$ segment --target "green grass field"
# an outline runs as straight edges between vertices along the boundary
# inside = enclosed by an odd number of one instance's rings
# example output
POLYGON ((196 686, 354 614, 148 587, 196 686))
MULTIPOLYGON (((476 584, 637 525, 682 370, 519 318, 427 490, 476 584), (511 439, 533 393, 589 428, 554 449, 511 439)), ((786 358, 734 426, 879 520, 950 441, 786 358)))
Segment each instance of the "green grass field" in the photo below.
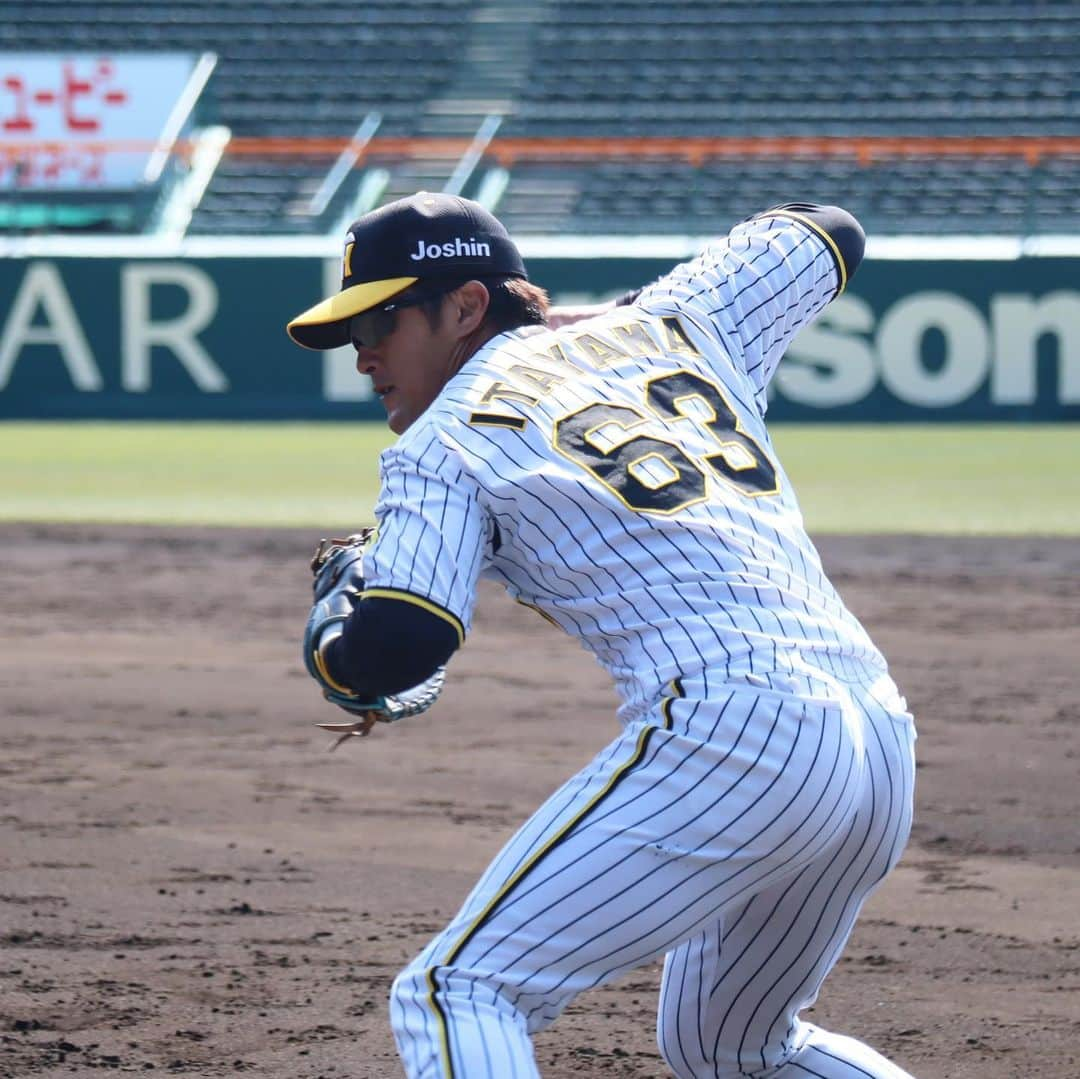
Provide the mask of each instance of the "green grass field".
MULTIPOLYGON (((326 527, 370 522, 378 482, 377 454, 394 437, 381 424, 40 423, 0 422, 0 520, 326 527)), ((1080 426, 935 426, 777 425, 772 432, 779 455, 796 488, 811 532, 905 532, 939 534, 1080 535, 1080 426)))

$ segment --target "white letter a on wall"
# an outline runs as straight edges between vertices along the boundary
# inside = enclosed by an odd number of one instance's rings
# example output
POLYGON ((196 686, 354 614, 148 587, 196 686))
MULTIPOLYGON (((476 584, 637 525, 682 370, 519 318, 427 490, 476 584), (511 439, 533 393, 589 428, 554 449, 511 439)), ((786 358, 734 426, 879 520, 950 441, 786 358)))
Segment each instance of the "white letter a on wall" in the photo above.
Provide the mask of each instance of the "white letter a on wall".
POLYGON ((103 380, 58 270, 53 263, 35 262, 27 269, 0 337, 0 390, 6 387, 20 353, 26 345, 54 345, 67 368, 74 386, 81 391, 97 391, 103 389, 103 380), (45 324, 33 325, 39 306, 46 316, 45 324))

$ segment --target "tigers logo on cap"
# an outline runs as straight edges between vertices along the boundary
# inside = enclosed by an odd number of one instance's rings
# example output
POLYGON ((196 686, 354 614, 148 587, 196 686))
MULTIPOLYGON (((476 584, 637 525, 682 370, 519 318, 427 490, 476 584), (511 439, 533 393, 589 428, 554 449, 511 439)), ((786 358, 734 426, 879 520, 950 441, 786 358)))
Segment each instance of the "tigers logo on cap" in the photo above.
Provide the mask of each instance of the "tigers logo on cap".
POLYGON ((351 267, 352 255, 355 244, 355 237, 351 232, 346 235, 346 241, 343 254, 341 279, 344 280, 352 276, 352 271, 351 267))
POLYGON ((286 331, 295 342, 309 349, 331 349, 349 344, 348 323, 353 316, 386 302, 423 278, 464 281, 472 277, 516 277, 528 279, 520 254, 503 225, 479 203, 450 194, 420 192, 413 196, 392 202, 364 215, 351 225, 344 240, 341 291, 303 312, 289 323, 286 331))

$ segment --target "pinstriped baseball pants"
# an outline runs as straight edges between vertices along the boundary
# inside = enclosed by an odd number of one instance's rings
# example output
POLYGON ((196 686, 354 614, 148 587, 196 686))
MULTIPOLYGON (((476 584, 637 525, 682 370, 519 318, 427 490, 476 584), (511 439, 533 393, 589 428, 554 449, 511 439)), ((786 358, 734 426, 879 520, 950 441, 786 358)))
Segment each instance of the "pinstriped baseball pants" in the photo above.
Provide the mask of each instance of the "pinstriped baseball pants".
POLYGON ((692 684, 665 700, 648 721, 629 728, 543 805, 495 858, 451 924, 394 980, 390 1016, 402 1061, 411 1079, 529 1079, 538 1075, 529 1035, 550 1024, 578 993, 666 955, 658 1021, 659 1048, 674 1074, 685 1079, 733 1077, 853 1079, 864 1076, 902 1079, 906 1073, 857 1041, 823 1031, 800 1020, 844 946, 863 902, 898 859, 910 830, 914 775, 914 729, 891 682, 884 689, 846 689, 832 699, 793 697, 743 686, 696 697, 692 684))

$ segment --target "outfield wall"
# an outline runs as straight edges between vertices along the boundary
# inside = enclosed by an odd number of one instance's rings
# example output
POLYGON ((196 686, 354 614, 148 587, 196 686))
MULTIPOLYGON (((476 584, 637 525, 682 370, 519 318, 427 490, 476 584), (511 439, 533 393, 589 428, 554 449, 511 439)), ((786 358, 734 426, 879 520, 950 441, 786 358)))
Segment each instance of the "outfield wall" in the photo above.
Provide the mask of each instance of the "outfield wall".
MULTIPOLYGON (((295 419, 381 417, 381 409, 355 371, 350 349, 323 355, 299 349, 283 333, 288 318, 336 287, 339 260, 315 255, 180 257, 145 256, 66 257, 50 254, 0 257, 0 418, 295 419)), ((770 416, 777 420, 898 421, 1080 420, 1080 257, 1012 257, 975 259, 867 259, 847 292, 794 340, 775 380, 770 416)), ((672 257, 528 257, 532 277, 560 301, 601 299, 653 278, 672 265, 672 257)))

